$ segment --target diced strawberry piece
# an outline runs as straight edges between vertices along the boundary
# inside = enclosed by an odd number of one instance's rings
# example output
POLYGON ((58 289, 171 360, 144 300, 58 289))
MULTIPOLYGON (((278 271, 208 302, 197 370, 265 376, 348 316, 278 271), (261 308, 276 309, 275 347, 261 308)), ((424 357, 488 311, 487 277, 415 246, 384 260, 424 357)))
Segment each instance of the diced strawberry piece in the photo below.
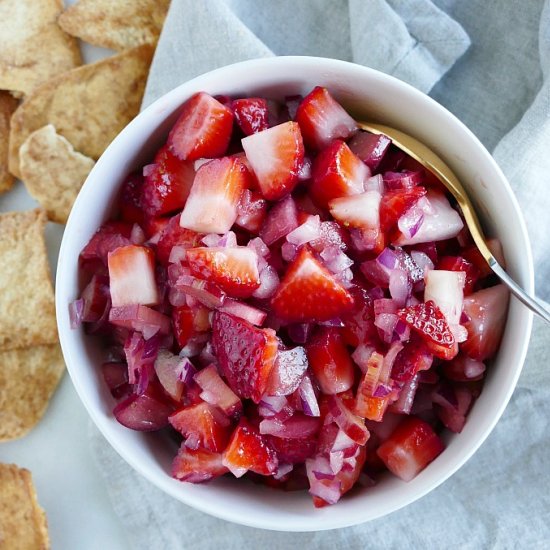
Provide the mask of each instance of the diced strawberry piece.
POLYGON ((202 165, 198 170, 189 196, 182 213, 180 221, 180 225, 185 228, 204 233, 227 233, 237 218, 237 211, 243 189, 249 186, 250 175, 245 165, 237 158, 225 157, 220 159, 216 159, 202 165))
POLYGON ((278 342, 275 332, 271 329, 260 329, 241 319, 229 314, 217 312, 214 315, 212 327, 213 332, 212 343, 221 370, 233 390, 242 398, 250 398, 258 404, 266 389, 269 377, 277 355, 278 342))
POLYGON ((412 338, 397 355, 392 366, 391 378, 399 382, 408 382, 415 376, 418 371, 427 370, 432 366, 433 360, 433 355, 428 351, 427 347, 420 339, 412 338))
POLYGON ((254 250, 248 247, 201 247, 187 250, 186 258, 193 274, 208 280, 217 285, 231 297, 250 297, 260 285, 258 266, 258 255, 254 250))
POLYGON ((119 221, 110 221, 101 226, 86 245, 81 252, 79 258, 81 265, 92 267, 100 262, 107 265, 107 258, 109 253, 120 247, 132 244, 130 238, 132 232, 133 224, 119 221))
POLYGON ((442 372, 447 379, 455 381, 464 382, 482 380, 486 368, 483 362, 473 359, 464 354, 460 353, 452 361, 443 363, 441 367, 442 372))
POLYGON ((444 446, 441 440, 429 424, 415 417, 408 417, 398 426, 390 437, 378 448, 377 453, 392 473, 406 481, 410 481, 444 450, 444 446))
POLYGON ((328 405, 330 417, 346 435, 359 445, 364 445, 367 441, 369 437, 369 432, 366 427, 363 419, 352 412, 350 408, 353 407, 353 396, 349 397, 350 407, 344 401, 346 396, 328 395, 328 405))
POLYGON ((144 178, 141 171, 130 174, 126 179, 122 185, 119 197, 120 211, 121 217, 124 222, 135 223, 141 224, 144 220, 144 213, 142 201, 142 195, 144 182, 144 178))
POLYGON ((156 248, 156 253, 158 260, 162 265, 167 266, 169 262, 170 254, 174 246, 179 246, 186 249, 196 247, 200 242, 204 235, 195 232, 180 226, 180 214, 171 217, 159 238, 156 248))
POLYGON ((167 143, 170 151, 180 159, 193 161, 202 158, 212 158, 222 156, 226 151, 231 137, 233 122, 233 113, 229 108, 223 105, 205 92, 199 92, 186 101, 182 107, 179 117, 169 135, 167 143))
POLYGON ((172 426, 185 437, 188 438, 187 446, 194 448, 193 445, 202 447, 213 452, 222 452, 226 447, 231 433, 230 422, 228 418, 220 411, 216 407, 204 402, 177 411, 169 417, 169 421, 172 426))
POLYGON ((348 248, 350 243, 349 233, 336 222, 332 221, 325 221, 320 224, 319 230, 320 234, 320 238, 310 242, 309 244, 312 249, 320 253, 326 248, 331 247, 336 247, 345 252, 348 248))
POLYGON ((266 438, 262 435, 246 421, 242 419, 232 436, 228 446, 223 456, 223 464, 237 477, 241 477, 247 471, 251 471, 263 475, 271 475, 276 471, 278 464, 277 455, 267 442, 266 438))
POLYGON ((275 314, 281 318, 293 322, 308 322, 330 320, 349 311, 353 306, 354 301, 352 296, 332 274, 316 260, 312 253, 304 247, 290 266, 284 276, 271 302, 275 314))
POLYGON ((187 306, 177 306, 172 309, 172 325, 177 344, 181 348, 185 347, 191 337, 195 334, 194 319, 194 313, 192 309, 187 306))
POLYGON ((423 187, 415 187, 409 190, 395 191, 387 191, 382 197, 380 208, 380 220, 382 231, 386 232, 393 228, 397 223, 400 217, 408 211, 413 205, 417 203, 419 199, 426 195, 426 189, 423 187))
POLYGON ((95 322, 100 320, 108 306, 108 302, 110 298, 109 283, 108 277, 101 275, 95 274, 82 292, 81 298, 84 302, 83 310, 81 316, 83 322, 95 322))
POLYGON ((154 163, 144 168, 145 179, 142 189, 141 205, 147 215, 154 217, 165 215, 183 208, 191 190, 195 174, 192 162, 181 160, 170 152, 167 146, 163 146, 155 156, 154 163))
POLYGON ((347 112, 330 94, 326 88, 317 86, 303 100, 296 111, 296 120, 299 124, 304 136, 304 140, 307 146, 319 150, 327 146, 335 139, 348 139, 358 128, 357 123, 347 112))
POLYGON ((159 295, 155 279, 155 258, 152 250, 143 246, 129 245, 117 249, 108 254, 108 264, 110 284, 111 300, 113 307, 135 304, 154 305, 159 303, 159 295))
POLYGON ((383 421, 384 415, 391 400, 390 396, 376 397, 369 395, 364 391, 364 387, 360 384, 357 391, 356 402, 354 410, 355 414, 368 420, 379 422, 383 421))
POLYGON ((465 284, 463 290, 465 295, 469 295, 473 292, 475 285, 480 277, 480 273, 478 269, 474 264, 462 257, 458 256, 442 256, 440 259, 436 267, 437 270, 461 271, 466 274, 465 284))
POLYGON ((312 183, 309 190, 314 201, 320 208, 327 208, 328 202, 335 198, 361 194, 364 190, 364 182, 369 176, 369 169, 358 157, 354 155, 345 142, 338 140, 320 152, 314 160, 312 170, 312 183))
POLYGON ((269 127, 268 116, 268 105, 266 100, 262 98, 247 98, 234 100, 231 105, 238 125, 247 136, 265 130, 269 127))
POLYGON ((198 483, 205 482, 229 472, 222 462, 222 454, 214 453, 204 449, 189 449, 183 443, 180 449, 172 464, 172 477, 179 480, 194 483, 198 483))
POLYGON ((128 368, 126 363, 118 362, 107 362, 102 364, 101 369, 103 377, 112 395, 115 399, 119 399, 123 397, 127 397, 133 390, 128 382, 128 368))
POLYGON ((464 314, 470 319, 464 325, 468 332, 468 339, 461 344, 461 350, 470 357, 479 361, 483 361, 495 355, 500 343, 505 327, 509 297, 509 293, 504 285, 500 284, 495 286, 478 291, 464 299, 464 314))
POLYGON ((203 400, 218 407, 227 415, 232 416, 242 410, 242 404, 239 398, 223 381, 214 365, 209 365, 194 376, 194 380, 202 390, 200 395, 203 400))
POLYGON ((290 193, 299 181, 299 176, 304 160, 304 149, 300 129, 297 123, 290 121, 249 136, 242 140, 242 147, 257 179, 261 191, 264 197, 269 200, 278 200, 290 193))
POLYGON ((354 308, 341 317, 345 325, 342 330, 343 337, 346 344, 356 347, 362 344, 369 344, 378 340, 378 334, 376 326, 374 324, 374 317, 373 300, 368 291, 362 287, 354 286, 348 290, 354 299, 354 308))
MULTIPOLYGON (((157 218, 146 218, 143 223, 143 228, 146 238, 150 239, 157 235, 160 239, 160 236, 164 230, 168 225, 171 219, 170 217, 159 217, 157 218)), ((178 218, 178 226, 179 224, 179 216, 178 218)))
POLYGON ((294 392, 299 386, 308 367, 308 360, 305 351, 303 347, 298 346, 287 350, 279 350, 275 363, 270 375, 266 389, 267 395, 288 395, 294 392))
POLYGON ((431 300, 424 303, 422 303, 398 310, 397 314, 398 318, 409 326, 422 337, 429 351, 439 358, 449 360, 456 356, 458 352, 458 345, 442 311, 431 300))
POLYGON ((238 215, 235 224, 254 234, 258 234, 266 217, 268 208, 266 200, 259 193, 245 189, 242 194, 237 211, 238 215))
POLYGON ((462 251, 462 257, 476 267, 482 279, 493 274, 492 270, 483 256, 475 244, 471 246, 462 251))
POLYGON ((315 454, 317 446, 317 433, 308 437, 304 437, 297 439, 284 438, 272 436, 266 436, 270 445, 276 452, 280 463, 295 464, 300 464, 315 454))
POLYGON ((372 134, 368 132, 362 131, 356 134, 350 141, 349 146, 353 153, 357 155, 372 171, 376 170, 385 154, 391 144, 391 140, 386 136, 382 134, 372 134))
POLYGON ((354 380, 354 366, 341 334, 337 328, 329 327, 320 327, 319 331, 312 337, 306 347, 309 364, 324 394, 336 394, 347 390, 352 387, 354 380))

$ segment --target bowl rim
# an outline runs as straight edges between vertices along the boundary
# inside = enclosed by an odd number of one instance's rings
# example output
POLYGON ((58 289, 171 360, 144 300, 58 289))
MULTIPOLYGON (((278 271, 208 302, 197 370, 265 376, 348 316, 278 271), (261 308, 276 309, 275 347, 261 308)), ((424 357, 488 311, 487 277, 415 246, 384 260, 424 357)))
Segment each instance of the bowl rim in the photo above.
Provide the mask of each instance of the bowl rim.
POLYGON ((90 173, 77 198, 66 225, 58 258, 55 291, 57 321, 61 346, 69 374, 79 397, 97 428, 126 463, 161 490, 177 500, 214 517, 246 526, 278 531, 301 532, 333 529, 351 526, 376 519, 398 510, 424 496, 443 483, 465 464, 485 441, 502 415, 513 393, 524 364, 532 328, 533 317, 530 312, 525 312, 524 335, 518 355, 520 361, 505 395, 483 435, 473 442, 468 451, 439 477, 408 498, 403 498, 397 503, 361 518, 356 514, 347 516, 320 514, 315 522, 301 518, 309 524, 302 526, 297 522, 290 525, 270 524, 256 520, 252 514, 246 517, 238 516, 229 506, 213 506, 211 501, 190 496, 173 483, 168 475, 165 480, 159 479, 136 459, 128 453, 110 430, 109 425, 87 396, 88 391, 81 382, 72 366, 78 360, 73 345, 77 333, 71 334, 66 318, 68 301, 72 298, 62 289, 71 287, 68 283, 69 274, 74 272, 65 260, 69 252, 69 231, 77 222, 79 211, 86 207, 83 197, 91 186, 98 168, 107 162, 120 145, 145 120, 162 111, 163 104, 181 96, 180 104, 194 92, 205 87, 203 81, 228 77, 236 70, 254 71, 268 67, 306 64, 316 66, 323 70, 358 72, 391 85, 404 88, 404 92, 428 103, 430 108, 440 112, 463 131, 492 166, 511 202, 516 218, 521 239, 525 245, 524 288, 531 294, 534 288, 534 269, 531 247, 523 215, 509 182, 496 162, 472 131, 453 114, 433 99, 409 84, 392 76, 362 65, 335 59, 305 56, 280 56, 274 57, 253 59, 232 64, 204 73, 179 85, 157 99, 137 115, 117 136, 104 152, 90 173))

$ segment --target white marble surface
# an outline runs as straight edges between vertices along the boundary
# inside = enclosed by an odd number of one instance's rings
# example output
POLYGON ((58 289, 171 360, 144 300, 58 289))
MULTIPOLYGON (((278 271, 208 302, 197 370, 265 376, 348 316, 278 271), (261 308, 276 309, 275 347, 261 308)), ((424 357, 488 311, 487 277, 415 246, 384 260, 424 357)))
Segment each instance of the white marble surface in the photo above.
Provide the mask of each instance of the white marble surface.
MULTIPOLYGON (((0 462, 16 464, 31 470, 37 490, 39 502, 46 511, 52 547, 55 550, 75 549, 84 550, 123 550, 130 547, 124 531, 113 511, 107 492, 104 479, 92 455, 88 433, 90 420, 72 385, 69 376, 65 374, 43 419, 31 433, 19 440, 0 444, 0 462)), ((0 196, 0 212, 33 208, 38 205, 27 193, 20 181, 9 193, 0 196)), ((63 229, 60 225, 49 223, 46 232, 46 237, 50 261, 54 272, 63 229)), ((82 45, 84 62, 91 62, 106 56, 112 52, 87 45, 82 45)), ((70 0, 66 4, 75 3, 70 0)))

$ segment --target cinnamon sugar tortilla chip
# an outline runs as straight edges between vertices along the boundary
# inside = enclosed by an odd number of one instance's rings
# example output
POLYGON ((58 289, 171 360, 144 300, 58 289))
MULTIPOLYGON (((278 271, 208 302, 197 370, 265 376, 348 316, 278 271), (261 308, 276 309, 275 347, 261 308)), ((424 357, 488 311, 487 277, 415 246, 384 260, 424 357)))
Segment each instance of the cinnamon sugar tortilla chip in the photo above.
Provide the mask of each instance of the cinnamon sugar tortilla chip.
POLYGON ((55 344, 3 351, 0 351, 0 442, 19 438, 25 435, 39 422, 46 410, 51 397, 57 386, 65 370, 65 366, 59 345, 55 344))
POLYGON ((0 89, 10 90, 28 94, 34 88, 53 76, 73 68, 81 64, 81 57, 77 41, 58 26, 57 19, 63 8, 63 0, 1 0, 0 5, 0 89))
POLYGON ((66 223, 70 210, 83 183, 94 165, 93 160, 75 151, 72 145, 63 137, 57 134, 53 125, 48 125, 30 134, 20 149, 20 166, 22 178, 28 191, 41 205, 46 211, 50 220, 60 223, 66 223))
POLYGON ((10 93, 4 91, 0 91, 0 193, 7 191, 12 187, 14 180, 13 176, 8 171, 8 146, 10 119, 18 104, 18 100, 13 97, 10 93))
POLYGON ((45 513, 38 503, 37 496, 30 471, 12 464, 0 464, 0 548, 16 550, 48 550, 50 546, 45 513))
POLYGON ((171 0, 80 0, 75 4, 66 9, 58 19, 59 26, 68 33, 92 44, 116 50, 123 50, 147 43, 156 43, 158 39, 171 0))
POLYGON ((50 123, 55 127, 57 132, 68 140, 76 150, 89 157, 96 160, 119 132, 138 114, 153 52, 153 45, 144 45, 97 62, 80 67, 57 76, 37 88, 16 110, 11 120, 9 151, 9 167, 12 174, 20 177, 19 160, 19 148, 32 132, 50 123))
POLYGON ((0 297, 0 350, 18 348, 55 343, 57 338, 54 297, 44 238, 44 228, 46 221, 46 213, 39 209, 23 212, 11 212, 0 215, 0 297))

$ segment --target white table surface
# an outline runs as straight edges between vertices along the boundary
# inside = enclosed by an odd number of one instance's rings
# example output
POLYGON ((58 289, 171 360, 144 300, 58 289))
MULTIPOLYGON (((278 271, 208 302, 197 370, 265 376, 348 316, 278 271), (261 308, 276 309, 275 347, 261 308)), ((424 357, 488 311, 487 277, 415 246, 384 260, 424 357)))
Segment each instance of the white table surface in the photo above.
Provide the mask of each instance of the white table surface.
MULTIPOLYGON (((46 511, 51 542, 53 550, 123 550, 129 547, 124 531, 113 511, 102 475, 91 453, 89 438, 90 419, 75 390, 66 372, 42 420, 27 436, 22 439, 0 444, 0 462, 16 464, 29 469, 32 473, 40 504, 46 511)), ((23 185, 19 181, 11 191, 0 196, 0 212, 34 208, 38 205, 27 193, 23 185)), ((64 227, 49 222, 46 232, 49 256, 54 274, 58 249, 64 227)), ((110 51, 82 44, 84 62, 91 62, 109 55, 110 51)), ((72 4, 76 0, 67 0, 65 4, 72 4)))

